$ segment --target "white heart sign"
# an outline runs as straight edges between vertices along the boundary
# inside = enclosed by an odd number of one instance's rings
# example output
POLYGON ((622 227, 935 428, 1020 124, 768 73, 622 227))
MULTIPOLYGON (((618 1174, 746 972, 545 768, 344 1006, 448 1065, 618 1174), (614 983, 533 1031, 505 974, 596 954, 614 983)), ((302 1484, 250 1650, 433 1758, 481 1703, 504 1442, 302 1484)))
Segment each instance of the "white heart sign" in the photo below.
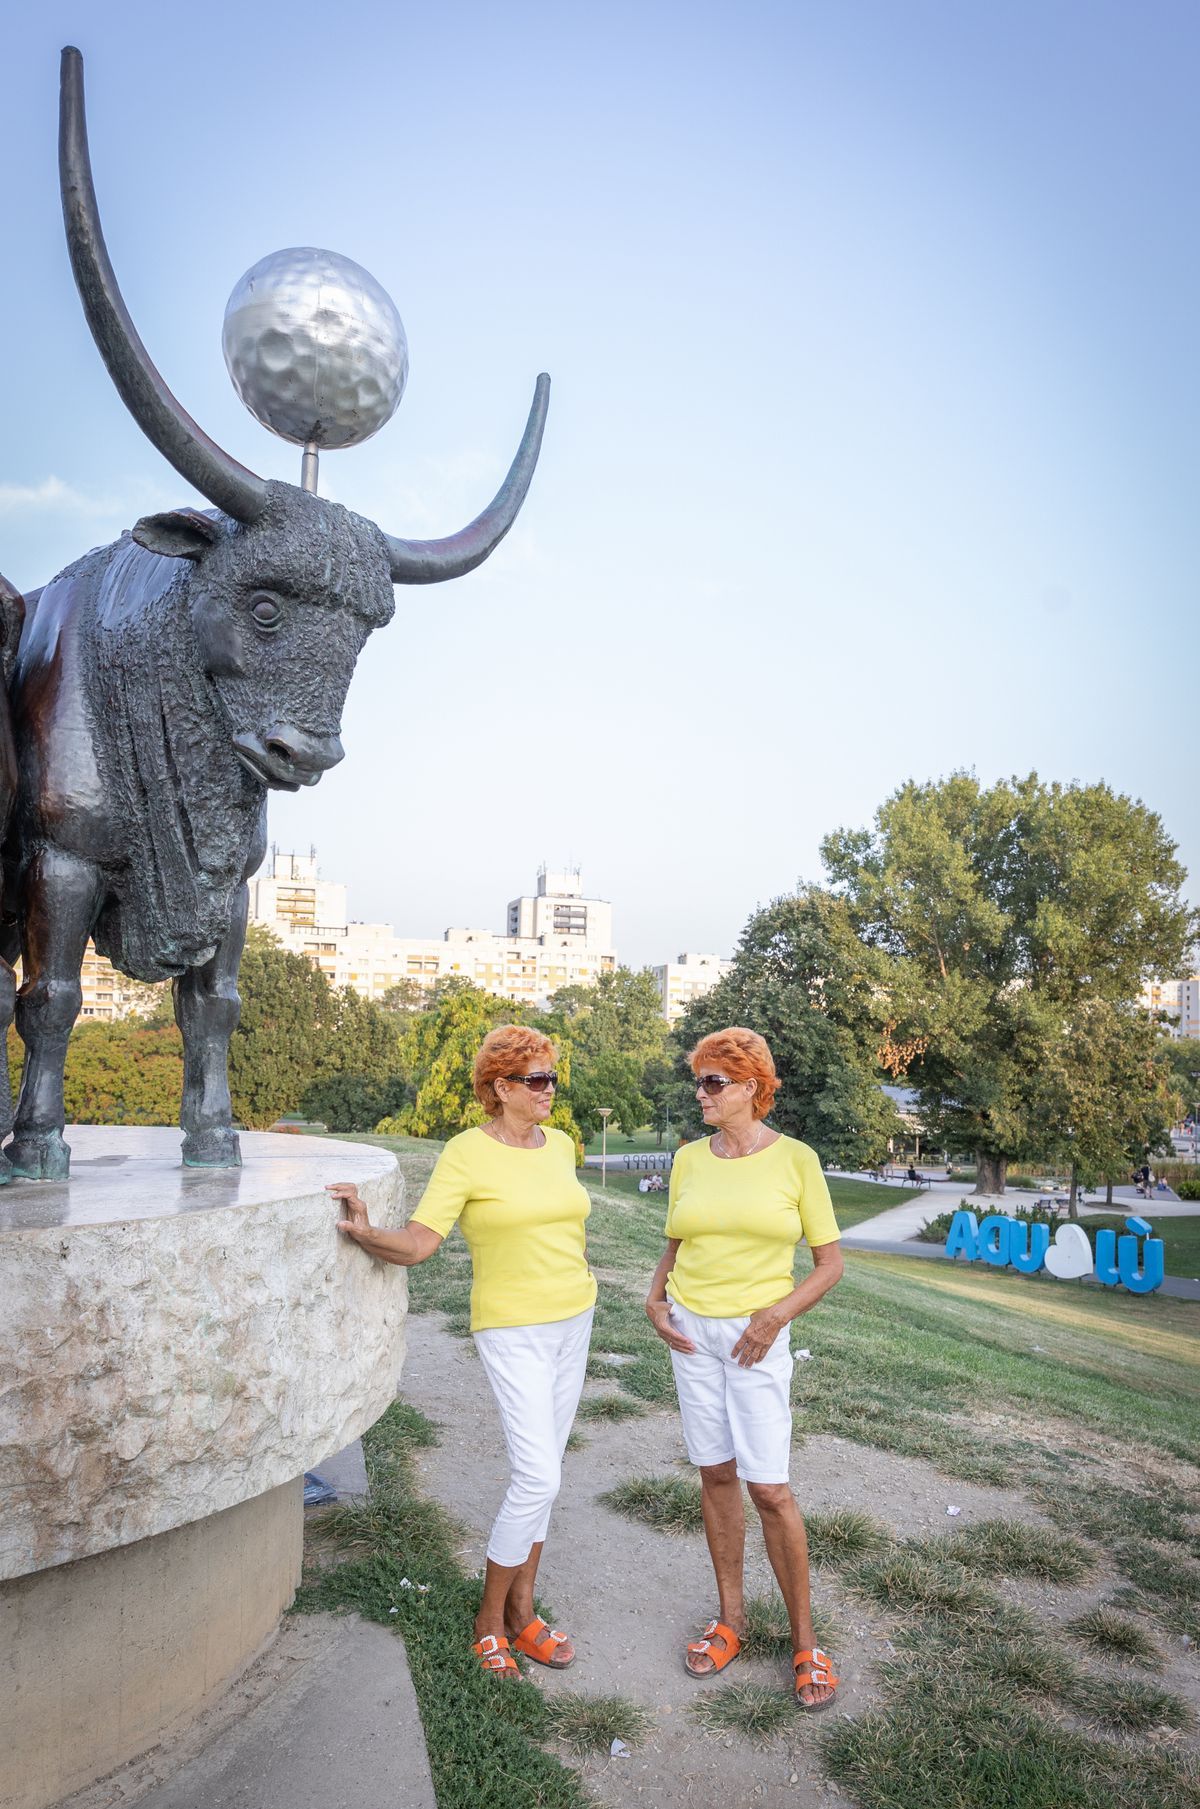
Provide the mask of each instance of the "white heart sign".
POLYGON ((1093 1273, 1094 1264, 1090 1244, 1082 1227, 1076 1224, 1066 1224, 1059 1228, 1053 1242, 1046 1251, 1044 1266, 1051 1274, 1060 1279, 1079 1278, 1093 1273))

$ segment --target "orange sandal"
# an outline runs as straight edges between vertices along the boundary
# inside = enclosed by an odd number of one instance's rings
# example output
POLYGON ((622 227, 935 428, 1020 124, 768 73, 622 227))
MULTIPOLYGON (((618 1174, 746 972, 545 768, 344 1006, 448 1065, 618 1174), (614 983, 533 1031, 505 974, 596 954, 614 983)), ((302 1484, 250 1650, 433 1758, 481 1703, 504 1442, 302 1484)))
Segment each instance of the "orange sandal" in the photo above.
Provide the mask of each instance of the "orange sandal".
POLYGON ((568 1637, 549 1627, 542 1619, 536 1617, 512 1640, 513 1647, 523 1655, 550 1668, 565 1669, 574 1661, 574 1652, 570 1658, 560 1660, 554 1656, 559 1647, 570 1643, 568 1637))
POLYGON ((832 1673, 831 1662, 823 1649, 814 1648, 796 1653, 793 1661, 797 1704, 804 1712, 811 1713, 822 1712, 834 1704, 839 1678, 832 1673), (829 1687, 831 1694, 821 1702, 805 1703, 799 1694, 802 1689, 812 1685, 829 1687))
POLYGON ((702 1638, 687 1645, 685 1657, 685 1668, 691 1676, 698 1678, 714 1675, 722 1670, 738 1656, 741 1648, 741 1639, 730 1627, 713 1619, 706 1627, 702 1638), (706 1655, 712 1659, 711 1667, 696 1670, 688 1660, 693 1655, 706 1655), (724 1643, 720 1649, 710 1643, 714 1637, 720 1637, 724 1643))
POLYGON ((486 1635, 479 1641, 474 1643, 472 1649, 480 1657, 481 1669, 505 1675, 520 1676, 519 1670, 510 1652, 508 1640, 502 1636, 486 1635))

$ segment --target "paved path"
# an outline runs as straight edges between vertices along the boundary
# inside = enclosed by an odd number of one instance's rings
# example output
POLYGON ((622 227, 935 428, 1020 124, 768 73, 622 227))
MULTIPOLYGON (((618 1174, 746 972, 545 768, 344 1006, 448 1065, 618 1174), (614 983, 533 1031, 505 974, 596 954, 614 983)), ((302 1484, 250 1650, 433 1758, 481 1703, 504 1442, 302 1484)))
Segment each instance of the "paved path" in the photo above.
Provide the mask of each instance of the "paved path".
POLYGON ((349 1614, 287 1616, 276 1639, 232 1687, 178 1739, 166 1742, 62 1805, 62 1809, 253 1809, 435 1809, 435 1798, 416 1700, 401 1639, 387 1629, 349 1614))

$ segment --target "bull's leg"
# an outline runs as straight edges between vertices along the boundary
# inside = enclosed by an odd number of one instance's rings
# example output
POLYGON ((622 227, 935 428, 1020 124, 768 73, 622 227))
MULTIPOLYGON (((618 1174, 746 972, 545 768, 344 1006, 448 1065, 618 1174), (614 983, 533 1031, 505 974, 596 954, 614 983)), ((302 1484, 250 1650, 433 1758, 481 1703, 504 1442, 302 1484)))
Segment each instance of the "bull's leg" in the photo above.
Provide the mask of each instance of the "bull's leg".
POLYGON ((23 982, 16 1000, 16 1022, 27 1051, 13 1137, 7 1152, 14 1174, 31 1179, 60 1180, 68 1177, 70 1152, 63 1138, 64 1117, 63 1076, 68 1039, 81 1005, 80 967, 100 900, 101 878, 94 864, 54 849, 42 849, 31 861, 23 880, 23 982))
POLYGON ((184 1133, 183 1162, 187 1166, 228 1167, 241 1165, 240 1144, 232 1123, 227 1064, 230 1038, 238 1022, 240 1007, 237 979, 248 917, 248 889, 244 884, 235 896, 228 932, 207 964, 191 970, 173 982, 175 1012, 184 1043, 184 1083, 180 1122, 184 1133))
MULTIPOLYGON (((15 972, 9 961, 0 954, 0 1140, 4 1139, 12 1128, 13 1118, 12 1094, 8 1060, 8 1032, 14 1017, 16 994, 15 972)), ((0 1185, 6 1184, 13 1176, 7 1153, 0 1153, 0 1185)))

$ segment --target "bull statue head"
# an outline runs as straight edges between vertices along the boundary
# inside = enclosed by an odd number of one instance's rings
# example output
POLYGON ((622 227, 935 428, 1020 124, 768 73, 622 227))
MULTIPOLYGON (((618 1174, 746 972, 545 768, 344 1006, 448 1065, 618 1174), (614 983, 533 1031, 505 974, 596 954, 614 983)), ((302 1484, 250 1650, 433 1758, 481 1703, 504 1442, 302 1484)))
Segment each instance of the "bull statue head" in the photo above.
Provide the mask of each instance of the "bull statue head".
MULTIPOLYGON (((214 506, 212 512, 182 509, 145 517, 114 545, 92 552, 22 600, 0 579, 3 671, 11 669, 11 724, 0 718, 0 827, 8 823, 3 862, 12 888, 0 929, 0 1035, 11 1020, 17 931, 24 972, 15 1018, 27 1050, 13 1136, 0 1160, 0 1178, 65 1179, 63 1068, 68 1033, 80 1007, 79 970, 89 936, 119 970, 145 980, 171 978, 184 1048, 183 1153, 186 1164, 216 1168, 240 1162, 226 1075, 228 1044, 238 1016, 237 976, 246 924, 248 879, 266 852, 266 791, 312 785, 341 758, 340 715, 357 658, 370 631, 391 618, 395 583, 434 583, 464 575, 485 560, 512 526, 537 465, 550 383, 540 374, 517 457, 493 502, 460 533, 432 542, 401 539, 315 494, 315 447, 306 447, 303 485, 264 481, 215 445, 186 413, 157 372, 128 315, 105 247, 91 173, 79 51, 67 48, 61 69, 60 180, 68 247, 85 315, 117 390, 138 424, 176 470, 214 506)), ((9 1091, 0 1076, 0 1134, 9 1091)))

